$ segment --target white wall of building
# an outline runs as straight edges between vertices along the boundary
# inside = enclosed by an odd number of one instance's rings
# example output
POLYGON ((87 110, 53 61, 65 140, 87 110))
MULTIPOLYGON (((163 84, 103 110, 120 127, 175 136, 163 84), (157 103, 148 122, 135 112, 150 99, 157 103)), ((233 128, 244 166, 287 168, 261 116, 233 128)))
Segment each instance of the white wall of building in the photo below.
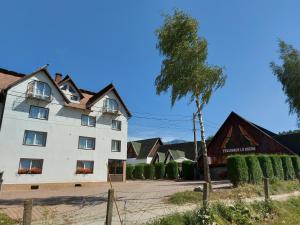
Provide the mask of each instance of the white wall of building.
POLYGON ((7 94, 6 102, 3 117, 2 128, 0 132, 0 171, 4 170, 3 184, 20 184, 43 183, 87 182, 99 182, 107 180, 107 167, 108 159, 119 159, 126 160, 127 148, 127 134, 128 118, 125 110, 121 107, 121 115, 114 119, 122 120, 122 131, 111 130, 112 115, 102 115, 103 100, 107 97, 115 98, 114 93, 109 93, 96 103, 91 112, 65 107, 63 99, 58 91, 42 71, 35 76, 28 79, 10 89, 7 94), (33 80, 39 80, 48 83, 52 90, 53 99, 50 103, 40 100, 27 99, 25 95, 27 88, 27 84, 33 80), (44 160, 42 174, 25 174, 19 175, 18 171, 20 158, 35 158, 44 160), (23 145, 24 130, 31 130, 47 132, 46 147, 30 146, 23 145), (30 105, 40 106, 49 108, 49 115, 48 120, 42 120, 29 118, 29 109, 30 105), (75 174, 77 160, 94 160, 94 174, 75 174), (79 136, 84 136, 96 138, 95 150, 84 150, 78 149, 79 136), (89 127, 81 126, 81 114, 85 114, 96 116, 97 123, 95 127, 89 127), (116 153, 111 151, 111 139, 122 140, 121 152, 116 153))

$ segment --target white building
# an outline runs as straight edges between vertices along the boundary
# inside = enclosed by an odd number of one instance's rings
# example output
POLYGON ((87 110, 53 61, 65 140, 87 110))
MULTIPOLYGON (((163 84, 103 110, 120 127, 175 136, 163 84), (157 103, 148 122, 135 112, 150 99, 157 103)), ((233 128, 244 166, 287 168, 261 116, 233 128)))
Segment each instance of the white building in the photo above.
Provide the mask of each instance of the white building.
POLYGON ((116 181, 124 181, 126 177, 127 139, 128 120, 131 115, 112 83, 96 93, 77 88, 69 75, 62 79, 62 75, 56 74, 55 81, 51 78, 45 66, 29 75, 20 74, 2 69, 0 71, 0 172, 3 172, 3 182, 2 186, 3 190, 14 189, 22 189, 56 187, 61 185, 66 186, 75 186, 94 184, 107 181, 108 177, 116 181))

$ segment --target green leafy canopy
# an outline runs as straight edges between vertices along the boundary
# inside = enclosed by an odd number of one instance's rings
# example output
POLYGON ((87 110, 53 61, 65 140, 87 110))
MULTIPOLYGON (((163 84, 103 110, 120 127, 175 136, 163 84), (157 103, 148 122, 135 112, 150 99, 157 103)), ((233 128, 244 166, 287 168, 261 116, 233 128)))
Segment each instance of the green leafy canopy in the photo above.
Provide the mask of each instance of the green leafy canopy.
POLYGON ((279 48, 280 58, 282 61, 282 65, 276 65, 275 62, 271 62, 270 66, 280 82, 281 82, 283 91, 284 91, 287 97, 286 101, 289 105, 290 113, 296 113, 298 120, 298 124, 300 127, 300 90, 299 92, 300 86, 300 55, 299 51, 292 46, 285 43, 284 41, 280 40, 279 43, 279 48))
POLYGON ((191 102, 200 97, 202 108, 204 104, 207 104, 214 90, 224 85, 226 78, 221 67, 208 65, 207 60, 208 51, 207 50, 207 42, 205 39, 198 37, 198 21, 181 11, 175 10, 174 15, 166 15, 164 23, 156 32, 158 39, 157 47, 162 55, 164 56, 160 73, 155 80, 157 94, 165 92, 170 88, 171 90, 171 104, 174 105, 176 101, 189 94, 191 95, 191 102))

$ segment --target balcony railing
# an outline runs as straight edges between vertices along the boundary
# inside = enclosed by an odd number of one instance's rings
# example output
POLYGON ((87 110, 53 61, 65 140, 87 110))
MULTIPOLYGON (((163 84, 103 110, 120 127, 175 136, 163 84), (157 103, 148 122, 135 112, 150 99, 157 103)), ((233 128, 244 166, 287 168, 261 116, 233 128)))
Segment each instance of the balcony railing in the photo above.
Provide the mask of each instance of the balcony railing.
POLYGON ((103 113, 106 114, 116 115, 120 115, 120 111, 118 109, 114 109, 107 107, 103 107, 103 113))
POLYGON ((48 84, 43 82, 37 81, 33 81, 29 83, 27 87, 27 91, 26 94, 27 98, 33 98, 42 100, 51 102, 50 101, 52 100, 51 89, 48 84))

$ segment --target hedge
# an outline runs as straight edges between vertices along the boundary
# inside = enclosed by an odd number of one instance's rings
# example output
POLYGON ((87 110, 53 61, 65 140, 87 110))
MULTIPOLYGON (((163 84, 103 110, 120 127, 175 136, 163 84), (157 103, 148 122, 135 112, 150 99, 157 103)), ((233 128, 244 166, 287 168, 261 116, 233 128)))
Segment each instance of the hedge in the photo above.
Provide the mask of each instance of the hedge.
POLYGON ((150 164, 148 164, 144 166, 144 175, 145 179, 154 179, 155 171, 154 165, 150 164))
POLYGON ((260 155, 257 157, 261 167, 263 174, 264 177, 267 178, 274 179, 274 174, 271 160, 269 156, 265 155, 260 155))
POLYGON ((285 156, 281 156, 282 163, 284 172, 284 179, 287 180, 295 179, 295 174, 294 169, 292 163, 291 157, 286 155, 285 156))
POLYGON ((177 179, 178 177, 178 166, 177 162, 174 161, 170 161, 168 164, 167 162, 166 169, 167 178, 172 179, 177 179))
POLYGON ((182 178, 186 180, 193 180, 194 178, 194 163, 191 161, 190 161, 186 160, 188 161, 183 161, 182 164, 182 178))
POLYGON ((236 155, 228 157, 227 166, 228 172, 228 176, 230 180, 233 184, 235 186, 239 186, 237 185, 243 184, 248 182, 248 177, 249 177, 248 173, 248 169, 246 161, 244 156, 239 155, 236 155))
POLYGON ((157 163, 156 162, 154 166, 155 168, 155 178, 158 179, 163 179, 165 175, 165 164, 161 162, 157 163))
POLYGON ((291 158, 293 166, 295 173, 296 177, 298 174, 299 172, 300 174, 300 157, 296 156, 291 156, 291 158))
POLYGON ((249 177, 248 182, 253 184, 257 184, 261 183, 263 178, 263 174, 258 160, 257 157, 258 156, 252 155, 248 155, 250 156, 246 156, 245 159, 248 167, 248 171, 249 177))
POLYGON ((126 179, 133 179, 133 176, 134 166, 130 164, 129 164, 127 165, 126 166, 126 179))
POLYGON ((271 155, 270 157, 272 164, 274 174, 275 178, 277 178, 279 180, 283 180, 284 178, 284 172, 282 164, 281 157, 280 155, 271 155))
POLYGON ((144 179, 144 166, 146 165, 142 164, 137 164, 137 166, 136 164, 133 172, 133 175, 135 179, 144 179))

